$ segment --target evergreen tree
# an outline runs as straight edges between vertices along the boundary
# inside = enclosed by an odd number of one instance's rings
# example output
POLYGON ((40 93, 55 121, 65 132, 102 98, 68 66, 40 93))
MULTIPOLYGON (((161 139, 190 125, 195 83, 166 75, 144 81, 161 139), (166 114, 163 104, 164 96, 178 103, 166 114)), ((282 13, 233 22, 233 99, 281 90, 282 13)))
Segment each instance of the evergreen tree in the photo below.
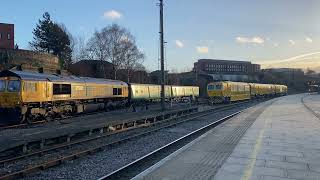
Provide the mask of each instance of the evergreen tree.
POLYGON ((71 38, 64 25, 60 25, 52 21, 48 12, 45 12, 42 21, 40 18, 39 22, 36 27, 33 31, 34 37, 32 42, 30 42, 31 47, 35 49, 33 50, 40 51, 50 53, 55 55, 58 56, 59 60, 60 67, 68 69, 69 65, 73 62, 71 62, 72 50, 70 46, 71 45, 70 38, 71 38))

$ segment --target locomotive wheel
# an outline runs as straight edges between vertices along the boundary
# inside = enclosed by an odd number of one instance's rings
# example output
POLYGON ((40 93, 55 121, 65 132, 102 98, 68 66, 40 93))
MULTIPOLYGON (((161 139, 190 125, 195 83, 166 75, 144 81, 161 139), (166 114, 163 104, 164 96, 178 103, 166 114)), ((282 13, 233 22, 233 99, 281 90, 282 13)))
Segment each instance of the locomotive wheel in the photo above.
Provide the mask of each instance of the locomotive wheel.
POLYGON ((22 115, 22 118, 20 123, 23 123, 32 124, 33 120, 32 122, 32 116, 30 111, 32 110, 28 109, 27 112, 22 115))

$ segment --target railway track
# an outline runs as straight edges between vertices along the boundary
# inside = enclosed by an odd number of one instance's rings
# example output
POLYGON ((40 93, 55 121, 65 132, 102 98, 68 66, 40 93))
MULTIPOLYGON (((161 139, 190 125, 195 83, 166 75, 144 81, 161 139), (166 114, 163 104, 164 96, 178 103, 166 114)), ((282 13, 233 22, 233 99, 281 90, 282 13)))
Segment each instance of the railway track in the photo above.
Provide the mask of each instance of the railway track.
MULTIPOLYGON (((29 128, 36 126, 34 125, 39 125, 44 124, 48 122, 47 120, 40 120, 31 123, 27 123, 11 125, 1 125, 0 123, 0 132, 1 130, 12 129, 29 128)), ((96 115, 104 113, 106 113, 106 111, 97 111, 93 112, 90 112, 78 114, 56 118, 50 121, 57 121, 60 123, 64 124, 66 120, 68 120, 74 118, 91 115, 96 115)), ((207 102, 199 102, 197 105, 207 104, 207 102)), ((188 105, 182 104, 175 104, 175 106, 186 106, 188 105)), ((142 106, 138 106, 137 109, 141 109, 145 107, 142 106)), ((116 112, 117 112, 117 110, 113 111, 116 112)), ((125 109, 121 109, 119 110, 123 110, 125 109)), ((128 108, 127 111, 128 112, 129 112, 128 108)), ((151 105, 154 106, 155 106, 156 105, 151 105)), ((154 107, 152 108, 156 109, 154 107)), ((111 110, 110 112, 112 112, 111 110)))
MULTIPOLYGON (((52 167, 61 164, 66 161, 76 159, 80 157, 100 151, 112 146, 132 140, 142 136, 145 136, 149 134, 160 130, 166 128, 201 117, 206 116, 212 113, 212 111, 218 112, 233 108, 249 102, 240 102, 242 103, 232 104, 226 105, 216 109, 189 114, 185 116, 181 116, 173 119, 165 120, 158 123, 153 124, 151 128, 142 128, 142 132, 134 132, 131 134, 116 138, 107 140, 107 138, 113 137, 115 135, 119 134, 119 132, 109 134, 105 134, 100 136, 88 138, 70 143, 66 143, 62 144, 49 148, 27 154, 20 156, 0 161, 0 166, 2 167, 0 171, 0 179, 10 179, 22 177, 28 174, 52 167), (100 145, 93 145, 98 144, 100 145)), ((220 123, 237 114, 241 112, 241 111, 230 116, 224 119, 219 120, 220 123)))
POLYGON ((174 141, 161 147, 146 155, 132 162, 131 163, 120 168, 103 177, 99 178, 99 180, 104 180, 109 179, 107 180, 118 179, 116 180, 123 179, 129 179, 133 177, 131 176, 135 176, 130 172, 134 171, 140 167, 144 165, 145 162, 151 161, 161 154, 163 154, 167 152, 171 152, 171 148, 177 146, 181 144, 185 144, 200 136, 206 132, 220 124, 225 121, 243 112, 243 110, 237 112, 220 119, 208 125, 198 129, 174 141))

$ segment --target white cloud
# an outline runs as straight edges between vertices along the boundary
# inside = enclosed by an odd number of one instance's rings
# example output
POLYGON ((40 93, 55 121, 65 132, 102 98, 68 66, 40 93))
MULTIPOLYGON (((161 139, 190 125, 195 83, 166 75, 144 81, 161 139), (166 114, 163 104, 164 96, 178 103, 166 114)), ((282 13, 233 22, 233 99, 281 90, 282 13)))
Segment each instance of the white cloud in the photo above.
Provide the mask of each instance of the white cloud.
POLYGON ((236 41, 239 43, 251 43, 258 44, 262 44, 266 41, 264 39, 258 36, 252 37, 242 37, 240 36, 236 38, 236 41))
POLYGON ((314 52, 303 54, 302 54, 288 58, 280 60, 272 60, 261 62, 260 60, 260 63, 264 64, 279 63, 289 62, 301 59, 305 59, 304 58, 309 56, 320 55, 320 51, 318 52, 314 52))
POLYGON ((196 48, 198 53, 205 54, 209 52, 209 48, 206 46, 199 46, 197 47, 196 48))
POLYGON ((289 40, 289 43, 293 46, 297 43, 293 40, 289 40))
POLYGON ((306 42, 311 43, 314 41, 309 37, 307 37, 305 38, 306 42))
POLYGON ((113 20, 120 19, 122 16, 123 15, 119 12, 115 10, 110 10, 112 11, 108 11, 104 12, 103 16, 105 19, 109 19, 113 20))
POLYGON ((182 41, 178 40, 175 41, 176 47, 181 48, 185 47, 184 46, 184 43, 182 41))

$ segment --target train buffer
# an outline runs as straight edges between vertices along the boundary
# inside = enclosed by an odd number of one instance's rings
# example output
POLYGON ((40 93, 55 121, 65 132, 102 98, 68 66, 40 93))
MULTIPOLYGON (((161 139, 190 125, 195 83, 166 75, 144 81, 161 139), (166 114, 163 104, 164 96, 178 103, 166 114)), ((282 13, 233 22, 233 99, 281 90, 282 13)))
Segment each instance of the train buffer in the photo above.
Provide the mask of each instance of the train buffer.
POLYGON ((299 94, 282 97, 268 101, 247 110, 218 126, 186 145, 137 175, 134 179, 199 179, 234 180, 239 179, 247 180, 251 179, 264 180, 268 179, 272 180, 301 179, 320 179, 320 110, 320 95, 299 94))

